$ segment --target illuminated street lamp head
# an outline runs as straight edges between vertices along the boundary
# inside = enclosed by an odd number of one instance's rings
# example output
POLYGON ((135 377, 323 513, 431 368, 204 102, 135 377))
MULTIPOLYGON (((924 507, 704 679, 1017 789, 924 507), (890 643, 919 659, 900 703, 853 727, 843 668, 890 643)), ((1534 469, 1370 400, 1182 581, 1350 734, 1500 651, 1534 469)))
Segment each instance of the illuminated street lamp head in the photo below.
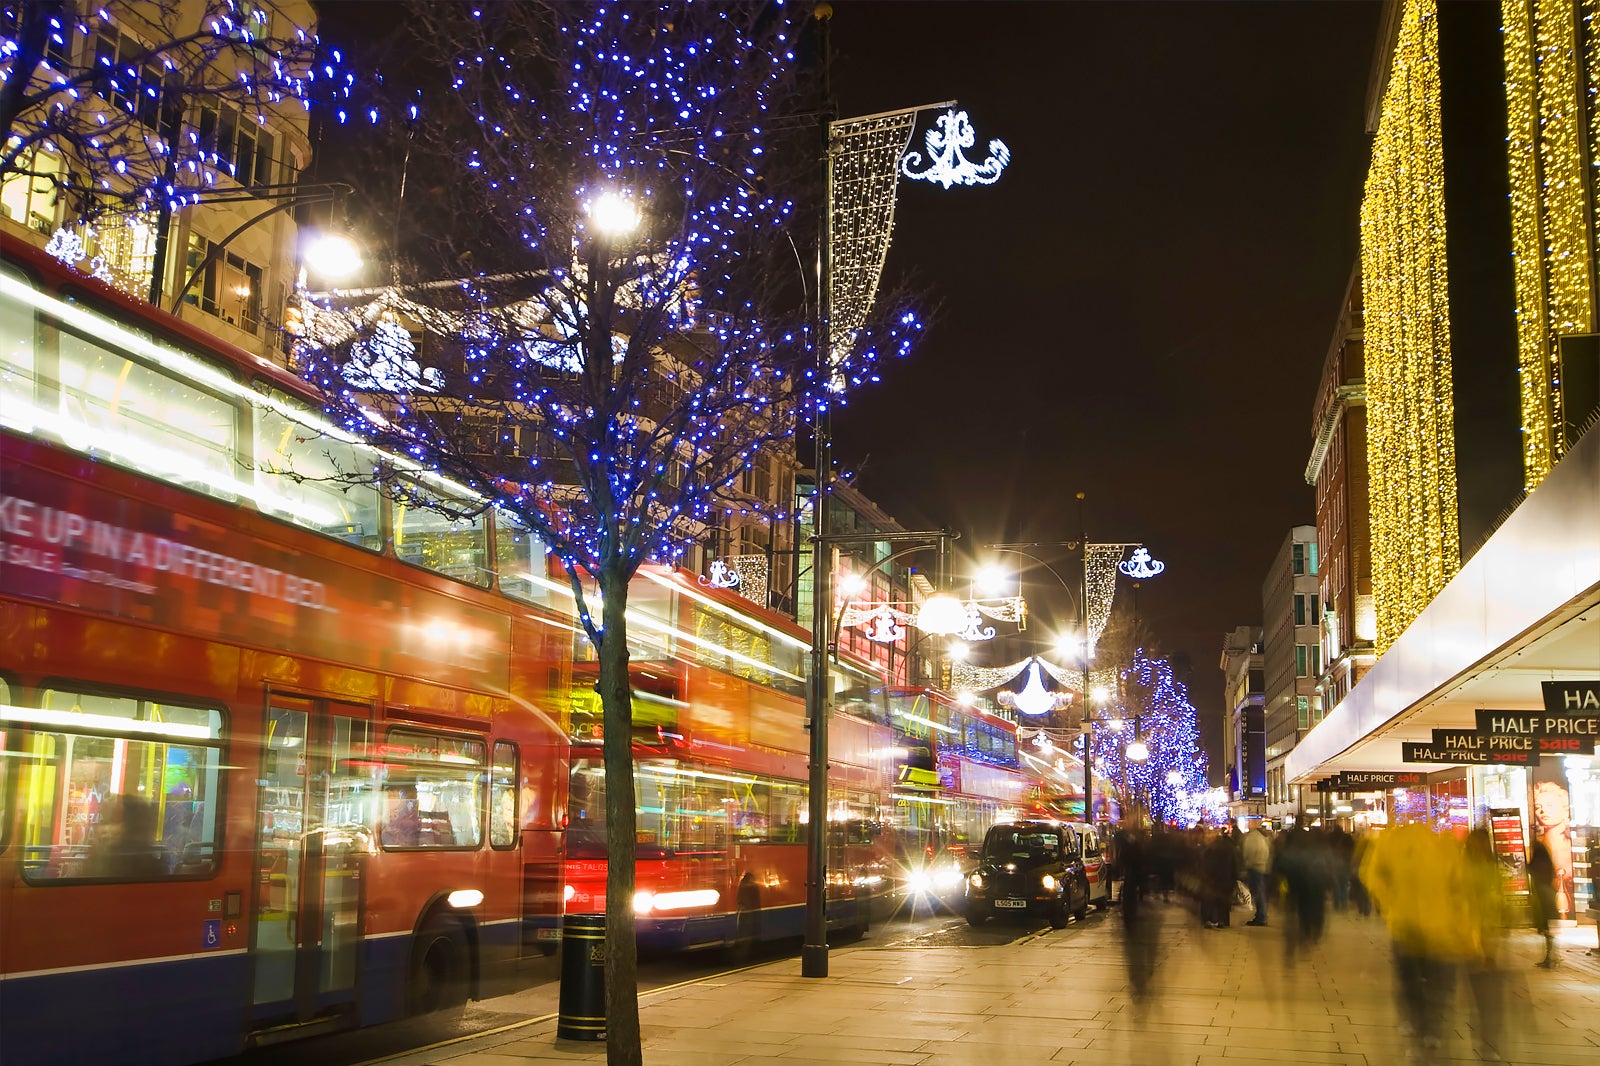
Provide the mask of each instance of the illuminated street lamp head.
POLYGON ((1077 658, 1083 654, 1084 644, 1076 635, 1060 635, 1055 642, 1055 648, 1058 654, 1064 658, 1077 658))
POLYGON ((965 642, 959 641, 954 641, 950 643, 949 652, 949 657, 953 660, 959 662, 966 662, 970 653, 970 648, 965 642))
POLYGON ((1005 568, 996 564, 991 564, 981 567, 975 576, 977 587, 987 595, 998 595, 1006 591, 1010 585, 1010 575, 1005 568))
POLYGON ((867 589, 868 585, 866 579, 856 574, 846 574, 839 580, 839 591, 846 597, 856 596, 867 589))
POLYGON ((363 259, 355 242, 345 235, 333 232, 324 231, 312 235, 304 246, 304 263, 308 271, 325 279, 337 281, 351 276, 363 266, 363 259))
POLYGON ((608 191, 596 197, 589 205, 588 212, 592 223, 599 232, 610 237, 624 236, 636 230, 642 221, 641 212, 630 198, 613 191, 608 191))
POLYGON ((967 613, 963 604, 956 598, 944 593, 937 593, 924 600, 917 614, 915 624, 921 631, 933 635, 953 635, 964 631, 967 625, 967 613))
POLYGON ((1131 762, 1142 763, 1149 757, 1149 750, 1146 744, 1141 740, 1136 739, 1128 744, 1125 751, 1126 759, 1131 762))
POLYGON ((1110 697, 1110 690, 1105 686, 1095 686, 1090 693, 1090 697, 1095 703, 1102 704, 1106 703, 1110 697))

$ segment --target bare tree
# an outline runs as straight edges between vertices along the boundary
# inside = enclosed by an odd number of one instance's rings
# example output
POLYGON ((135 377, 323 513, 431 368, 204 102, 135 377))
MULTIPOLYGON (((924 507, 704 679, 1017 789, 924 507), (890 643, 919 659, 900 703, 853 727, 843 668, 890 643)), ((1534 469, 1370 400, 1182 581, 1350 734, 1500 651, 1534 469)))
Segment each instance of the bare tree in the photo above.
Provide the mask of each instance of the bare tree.
POLYGON ((919 326, 907 310, 894 309, 822 352, 804 264, 814 257, 822 155, 821 117, 798 77, 805 15, 780 6, 687 3, 655 5, 418 5, 409 11, 424 69, 446 75, 390 109, 404 124, 406 171, 397 284, 364 312, 341 312, 331 301, 308 315, 300 367, 347 426, 458 490, 442 493, 421 481, 391 480, 387 490, 451 514, 495 510, 542 538, 565 565, 583 630, 598 652, 607 794, 607 1042, 610 1063, 640 1063, 634 912, 635 817, 626 616, 630 579, 647 560, 670 561, 720 511, 761 506, 737 491, 738 479, 763 450, 788 449, 798 429, 874 376, 881 352, 903 354, 919 326), (428 337, 421 347, 395 321, 414 321, 428 337), (485 426, 500 446, 484 455, 485 426))

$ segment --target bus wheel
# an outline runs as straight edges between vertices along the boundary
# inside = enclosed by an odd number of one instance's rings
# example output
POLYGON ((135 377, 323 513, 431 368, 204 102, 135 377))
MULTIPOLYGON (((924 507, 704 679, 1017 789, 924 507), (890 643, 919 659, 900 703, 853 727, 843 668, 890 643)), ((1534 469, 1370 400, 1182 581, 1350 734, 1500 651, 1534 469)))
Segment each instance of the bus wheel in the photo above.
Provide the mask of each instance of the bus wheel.
POLYGON ((415 936, 408 976, 408 1013, 414 1016, 437 1015, 442 1020, 453 1014, 458 1014, 466 1003, 468 986, 467 972, 468 952, 461 931, 453 922, 433 916, 415 936))

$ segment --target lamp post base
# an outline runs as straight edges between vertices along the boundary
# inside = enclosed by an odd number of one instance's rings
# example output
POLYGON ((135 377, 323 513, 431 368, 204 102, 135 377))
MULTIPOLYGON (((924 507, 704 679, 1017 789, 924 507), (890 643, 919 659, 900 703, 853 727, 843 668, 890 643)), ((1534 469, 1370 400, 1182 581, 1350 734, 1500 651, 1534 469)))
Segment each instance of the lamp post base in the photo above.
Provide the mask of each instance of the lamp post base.
POLYGON ((828 948, 826 944, 817 945, 807 944, 802 947, 801 961, 802 965, 802 977, 809 978, 824 978, 828 976, 829 967, 828 948))

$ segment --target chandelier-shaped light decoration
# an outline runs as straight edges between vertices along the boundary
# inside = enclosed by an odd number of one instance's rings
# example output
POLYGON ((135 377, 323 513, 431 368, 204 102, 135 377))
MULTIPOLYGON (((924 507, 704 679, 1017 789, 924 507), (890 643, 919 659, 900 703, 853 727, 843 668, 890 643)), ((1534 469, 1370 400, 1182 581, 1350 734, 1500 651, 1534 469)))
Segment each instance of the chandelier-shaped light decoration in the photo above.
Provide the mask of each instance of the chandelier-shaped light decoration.
POLYGON ((737 588, 740 584, 740 574, 726 562, 720 559, 712 561, 709 565, 707 574, 699 577, 697 582, 704 586, 718 588, 737 588))
POLYGON ((974 163, 965 157, 963 150, 971 148, 976 144, 975 133, 966 112, 952 109, 936 119, 936 127, 925 134, 925 143, 929 158, 928 165, 920 170, 916 169, 922 162, 922 153, 908 151, 901 161, 901 172, 908 178, 933 182, 947 189, 955 185, 994 184, 1009 161, 1010 153, 1006 145, 998 139, 991 139, 988 145, 989 157, 981 163, 974 163))
POLYGON ((960 632, 960 639, 969 643, 992 640, 997 635, 994 626, 982 626, 983 616, 976 602, 968 602, 966 606, 966 627, 960 632))
POLYGON ((1013 707, 1022 714, 1037 716, 1048 713, 1058 705, 1058 695, 1044 688, 1038 661, 1033 661, 1028 668, 1028 681, 1022 689, 1015 693, 1000 693, 1001 704, 1013 707))
POLYGON ((1164 562, 1152 559, 1147 548, 1141 546, 1135 549, 1130 559, 1119 563, 1118 568, 1124 575, 1138 579, 1152 578, 1162 573, 1166 567, 1164 562))
POLYGON ((865 637, 875 642, 888 644, 898 642, 906 635, 906 628, 900 622, 895 611, 885 604, 870 616, 865 627, 865 637))

